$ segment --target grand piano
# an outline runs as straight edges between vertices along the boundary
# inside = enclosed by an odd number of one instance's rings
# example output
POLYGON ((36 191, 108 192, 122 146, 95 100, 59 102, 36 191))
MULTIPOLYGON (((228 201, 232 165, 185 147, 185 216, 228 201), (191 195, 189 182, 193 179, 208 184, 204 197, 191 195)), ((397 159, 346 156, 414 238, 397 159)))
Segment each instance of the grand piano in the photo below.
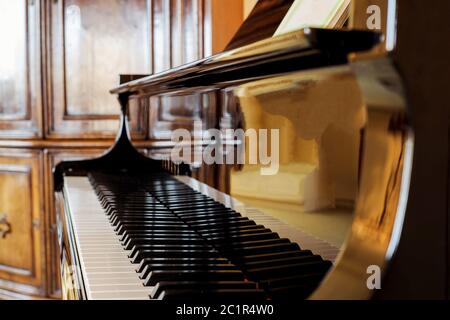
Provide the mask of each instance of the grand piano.
MULTIPOLYGON (((261 1, 231 44, 223 53, 164 72, 148 76, 122 75, 120 86, 110 92, 118 96, 122 114, 121 126, 114 146, 103 156, 96 159, 61 163, 54 169, 55 195, 59 210, 58 234, 61 253, 61 271, 64 299, 146 299, 172 301, 296 301, 306 299, 371 299, 379 287, 379 278, 386 275, 390 261, 395 255, 407 210, 415 135, 408 121, 407 105, 401 79, 388 53, 366 54, 384 41, 380 33, 362 30, 306 28, 270 38, 289 8, 286 1, 272 1, 275 23, 259 36, 245 30, 261 20, 261 8, 269 2, 261 1), (150 158, 139 153, 130 140, 128 110, 131 99, 147 102, 156 97, 180 97, 193 96, 203 101, 214 98, 216 108, 233 111, 234 117, 217 121, 219 129, 246 129, 246 113, 244 105, 250 96, 267 113, 288 119, 294 123, 295 133, 298 139, 322 141, 328 127, 350 131, 345 137, 354 137, 357 142, 350 153, 355 161, 353 171, 358 190, 352 206, 353 222, 344 246, 337 248, 243 203, 229 195, 230 173, 237 165, 217 164, 221 185, 209 185, 191 177, 198 164, 176 161, 168 157, 150 158), (330 85, 339 89, 329 91, 330 85)), ((329 186, 339 186, 342 181, 334 175, 337 166, 346 166, 349 158, 333 151, 333 147, 349 143, 345 139, 318 146, 318 166, 305 183, 305 204, 314 211, 332 205, 339 200, 329 186)), ((238 148, 244 141, 226 136, 219 144, 238 148)))

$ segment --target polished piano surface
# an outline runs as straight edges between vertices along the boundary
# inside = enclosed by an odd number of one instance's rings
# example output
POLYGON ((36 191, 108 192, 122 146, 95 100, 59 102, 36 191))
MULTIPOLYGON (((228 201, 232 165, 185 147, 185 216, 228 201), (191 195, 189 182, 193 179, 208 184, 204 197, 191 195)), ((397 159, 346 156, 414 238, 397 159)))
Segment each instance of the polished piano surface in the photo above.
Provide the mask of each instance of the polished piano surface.
MULTIPOLYGON (((401 81, 389 57, 385 55, 356 61, 349 60, 349 54, 372 49, 382 39, 376 32, 316 29, 312 28, 293 32, 247 45, 155 75, 137 78, 112 90, 118 96, 122 111, 121 128, 115 145, 103 156, 97 159, 60 163, 53 174, 60 211, 59 231, 64 299, 146 299, 176 301, 221 301, 234 300, 265 301, 295 301, 305 299, 368 299, 374 294, 368 285, 368 268, 375 265, 384 273, 398 243, 406 210, 414 139, 408 123, 401 81), (354 217, 345 245, 340 248, 239 201, 223 192, 230 191, 230 181, 211 186, 189 177, 194 169, 191 163, 175 163, 169 160, 146 158, 134 148, 129 138, 127 113, 130 99, 148 100, 156 96, 200 95, 206 93, 216 95, 224 108, 244 109, 244 97, 260 101, 260 107, 269 114, 286 117, 295 123, 298 137, 320 141, 324 132, 316 132, 318 127, 334 126, 338 133, 351 129, 358 142, 351 155, 358 155, 353 171, 359 188, 352 207, 354 217), (330 82, 342 85, 341 89, 329 93, 329 99, 338 101, 346 90, 357 92, 358 99, 344 103, 344 109, 337 109, 337 104, 321 104, 323 88, 329 88, 330 82), (263 92, 256 91, 268 83, 289 84, 263 92), (296 100, 286 104, 285 97, 296 97, 303 96, 300 109, 296 100)), ((333 162, 346 167, 346 158, 338 158, 329 146, 320 146, 318 160, 320 165, 304 185, 315 192, 304 204, 316 211, 339 200, 326 188, 340 183, 339 178, 333 179, 333 162)), ((223 165, 218 169, 220 179, 230 179, 230 166, 223 165)), ((234 121, 235 128, 244 127, 247 114, 243 113, 241 121, 234 121)))

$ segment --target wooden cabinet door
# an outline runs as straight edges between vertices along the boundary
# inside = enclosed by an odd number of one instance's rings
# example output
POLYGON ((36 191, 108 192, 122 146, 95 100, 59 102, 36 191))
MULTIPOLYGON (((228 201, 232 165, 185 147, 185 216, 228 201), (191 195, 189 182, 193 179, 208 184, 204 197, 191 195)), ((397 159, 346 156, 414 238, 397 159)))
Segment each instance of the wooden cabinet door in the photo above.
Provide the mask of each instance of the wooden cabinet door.
POLYGON ((42 136, 42 118, 40 55, 40 0, 0 0, 0 41, 1 45, 0 58, 0 138, 38 138, 42 136))
MULTIPOLYGON (((114 136, 119 126, 118 116, 120 109, 116 96, 110 94, 108 91, 119 84, 119 74, 152 74, 151 9, 151 0, 55 0, 48 2, 49 43, 50 55, 48 87, 50 100, 47 113, 48 121, 46 132, 49 138, 110 138, 114 136)), ((133 134, 135 138, 145 137, 146 131, 136 120, 133 124, 133 134)), ((131 119, 147 119, 138 113, 143 108, 132 108, 131 119)))
POLYGON ((43 218, 43 185, 41 177, 42 171, 42 156, 40 152, 0 149, 0 291, 3 289, 28 295, 45 295, 42 272, 45 261, 44 257, 43 234, 44 225, 43 218))

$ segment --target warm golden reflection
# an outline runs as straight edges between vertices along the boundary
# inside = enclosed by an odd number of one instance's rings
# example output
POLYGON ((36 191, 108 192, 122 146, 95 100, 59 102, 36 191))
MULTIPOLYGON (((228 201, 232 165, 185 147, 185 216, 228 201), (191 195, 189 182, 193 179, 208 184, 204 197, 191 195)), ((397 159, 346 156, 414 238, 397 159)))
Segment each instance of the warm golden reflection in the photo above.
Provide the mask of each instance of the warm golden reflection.
POLYGON ((313 298, 367 298, 371 295, 366 283, 368 268, 374 265, 384 270, 397 245, 402 224, 409 186, 413 140, 405 121, 405 106, 400 79, 387 58, 352 63, 346 66, 297 73, 250 83, 236 89, 248 128, 280 129, 280 170, 275 176, 261 176, 257 166, 247 166, 241 171, 232 173, 231 191, 234 196, 273 215, 285 220, 338 246, 346 240, 341 249, 341 255, 333 269, 313 298), (339 287, 346 288, 339 292, 335 290, 339 287))
POLYGON ((280 170, 275 176, 260 176, 258 166, 247 165, 241 172, 234 172, 232 176, 231 191, 233 195, 285 219, 334 244, 340 246, 350 225, 358 184, 361 138, 361 130, 366 120, 360 89, 350 68, 346 66, 298 73, 251 83, 240 87, 236 92, 239 97, 247 128, 260 129, 280 129, 280 170), (282 210, 288 202, 291 208, 282 210), (278 206, 279 210, 274 210, 270 208, 278 206), (285 214, 289 210, 292 214, 285 214))

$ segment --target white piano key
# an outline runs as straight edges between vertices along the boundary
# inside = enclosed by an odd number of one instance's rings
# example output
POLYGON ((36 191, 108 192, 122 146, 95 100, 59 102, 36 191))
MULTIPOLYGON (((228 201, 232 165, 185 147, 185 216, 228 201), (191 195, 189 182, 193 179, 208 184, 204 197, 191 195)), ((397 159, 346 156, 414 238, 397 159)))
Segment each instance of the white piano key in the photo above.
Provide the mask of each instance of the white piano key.
POLYGON ((131 263, 129 257, 130 251, 124 250, 120 241, 121 236, 117 235, 98 199, 87 177, 65 177, 65 195, 70 209, 69 213, 75 235, 77 249, 80 259, 80 264, 88 298, 94 300, 133 300, 150 299, 150 293, 153 287, 144 287, 143 282, 136 271, 136 266, 131 263))

